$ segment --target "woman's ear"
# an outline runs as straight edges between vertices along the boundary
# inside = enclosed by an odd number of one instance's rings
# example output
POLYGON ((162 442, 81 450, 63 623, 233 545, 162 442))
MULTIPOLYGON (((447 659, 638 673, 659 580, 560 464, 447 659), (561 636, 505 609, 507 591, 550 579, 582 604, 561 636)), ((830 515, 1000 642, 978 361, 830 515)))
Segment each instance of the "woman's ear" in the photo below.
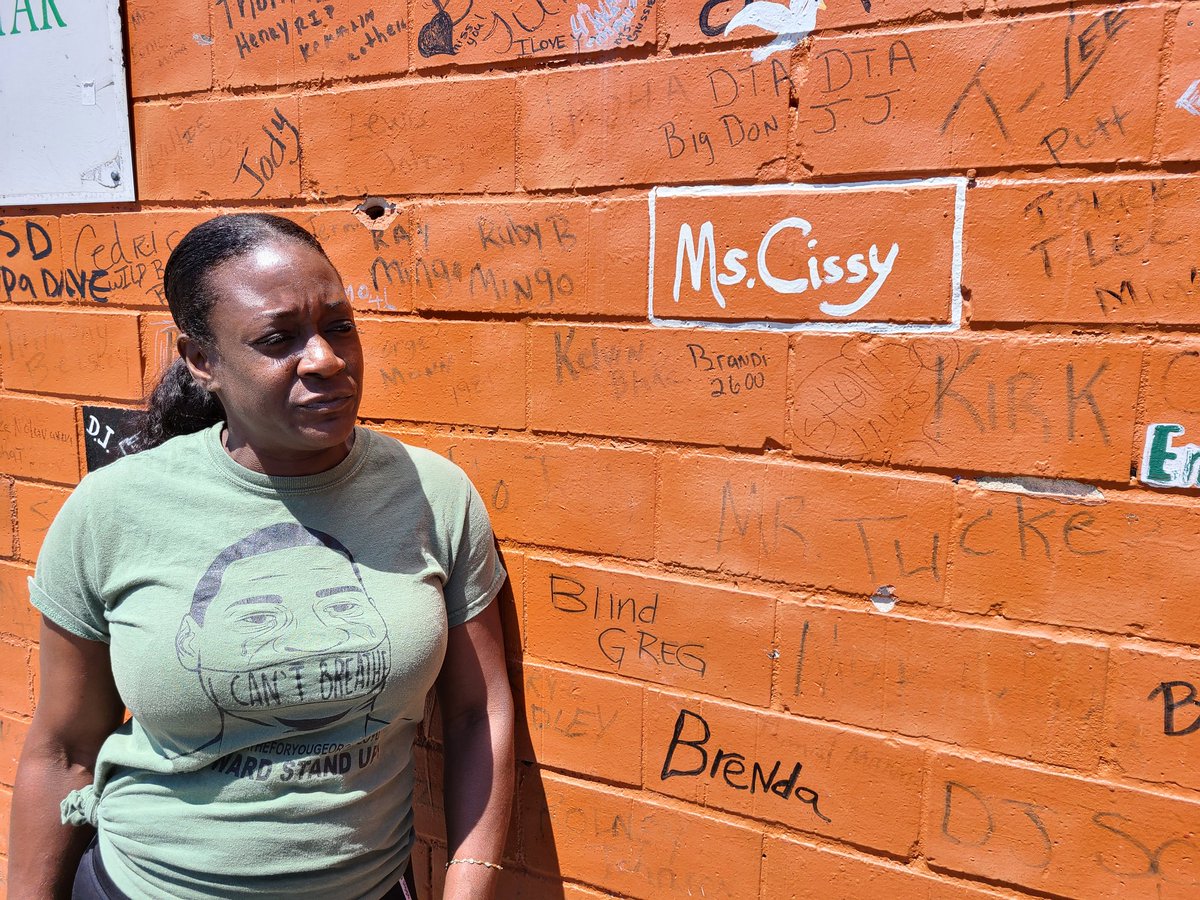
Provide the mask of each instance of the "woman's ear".
POLYGON ((199 386, 208 391, 213 392, 217 387, 212 364, 214 355, 212 350, 204 348, 201 344, 182 332, 177 339, 177 349, 180 356, 185 362, 193 379, 199 386))

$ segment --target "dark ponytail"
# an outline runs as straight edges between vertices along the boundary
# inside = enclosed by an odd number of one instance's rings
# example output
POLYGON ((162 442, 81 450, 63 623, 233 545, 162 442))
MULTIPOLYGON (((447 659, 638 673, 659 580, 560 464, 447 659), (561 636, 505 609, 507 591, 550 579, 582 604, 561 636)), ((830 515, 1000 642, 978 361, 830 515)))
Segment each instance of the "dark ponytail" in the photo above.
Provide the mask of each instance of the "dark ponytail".
MULTIPOLYGON (((325 256, 324 250, 312 234, 291 220, 269 214, 243 213, 218 216, 197 226, 187 233, 171 253, 164 271, 164 290, 170 311, 178 330, 205 348, 211 347, 213 339, 210 323, 211 312, 218 298, 209 283, 211 274, 223 263, 244 255, 263 245, 281 240, 295 240, 310 247, 325 256)), ((137 450, 152 448, 175 436, 200 431, 225 419, 225 412, 218 398, 194 380, 183 359, 179 357, 164 373, 148 399, 137 442, 137 450)))

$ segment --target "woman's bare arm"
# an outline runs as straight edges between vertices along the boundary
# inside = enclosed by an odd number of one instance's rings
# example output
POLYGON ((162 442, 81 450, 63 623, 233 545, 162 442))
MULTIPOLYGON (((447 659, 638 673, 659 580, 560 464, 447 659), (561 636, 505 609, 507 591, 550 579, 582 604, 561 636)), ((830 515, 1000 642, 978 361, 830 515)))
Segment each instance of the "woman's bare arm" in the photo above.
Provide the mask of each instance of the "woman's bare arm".
MULTIPOLYGON (((467 858, 499 863, 506 835, 513 792, 513 701, 505 667, 503 641, 497 602, 493 602, 475 618, 450 630, 446 658, 437 683, 445 750, 444 801, 450 858, 467 858)), ((445 897, 457 900, 489 900, 495 893, 496 869, 474 864, 455 864, 447 872, 445 897)))
POLYGON ((10 900, 45 900, 69 897, 77 863, 92 834, 90 829, 61 825, 60 802, 70 791, 91 783, 99 746, 122 723, 124 708, 113 681, 108 645, 73 635, 43 617, 40 632, 40 698, 20 758, 12 805, 8 886, 10 900))

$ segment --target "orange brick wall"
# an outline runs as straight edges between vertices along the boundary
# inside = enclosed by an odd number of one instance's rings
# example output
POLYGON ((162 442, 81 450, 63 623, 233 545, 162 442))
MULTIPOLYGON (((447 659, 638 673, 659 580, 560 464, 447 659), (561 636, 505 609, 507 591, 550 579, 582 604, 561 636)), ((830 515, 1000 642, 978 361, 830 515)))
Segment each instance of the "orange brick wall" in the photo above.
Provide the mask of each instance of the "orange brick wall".
MULTIPOLYGON (((1200 435, 1200 184, 1191 173, 1200 154, 1200 4, 1133 3, 1119 8, 1032 0, 826 0, 811 41, 752 62, 769 37, 753 27, 724 35, 738 0, 612 0, 573 6, 548 0, 224 0, 169 3, 125 0, 139 205, 0 211, 0 557, 0 808, 7 819, 16 758, 37 695, 35 625, 23 587, 48 523, 84 469, 84 405, 135 406, 174 350, 160 279, 168 252, 190 226, 219 210, 279 210, 312 227, 328 249, 360 314, 368 359, 365 421, 458 461, 486 499, 513 578, 503 609, 519 706, 519 781, 501 895, 534 898, 1197 897, 1200 893, 1200 509, 1194 489, 1150 485, 1138 478, 1149 425, 1177 423, 1176 453, 1200 435), (865 326, 830 331, 813 293, 766 294, 748 281, 727 284, 724 308, 693 292, 671 299, 675 235, 706 220, 746 247, 799 207, 812 211, 824 247, 905 247, 865 326), (353 211, 367 195, 394 205, 375 221, 353 211), (838 191, 751 191, 757 185, 840 184, 838 191)), ((426 893, 440 885, 446 850, 438 818, 441 763, 435 728, 420 748, 417 868, 426 893)), ((804 246, 793 241, 777 266, 803 270, 804 246)))

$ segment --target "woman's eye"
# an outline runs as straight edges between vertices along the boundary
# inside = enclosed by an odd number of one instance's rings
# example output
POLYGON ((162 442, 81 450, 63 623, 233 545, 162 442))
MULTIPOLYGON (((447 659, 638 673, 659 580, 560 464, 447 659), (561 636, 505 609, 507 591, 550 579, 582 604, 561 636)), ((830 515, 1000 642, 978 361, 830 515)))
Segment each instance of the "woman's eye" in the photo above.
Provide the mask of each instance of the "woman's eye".
POLYGON ((355 325, 352 321, 346 320, 332 324, 329 330, 336 332, 343 333, 352 332, 356 330, 355 325))
POLYGON ((261 338, 254 342, 256 346, 271 347, 279 346, 287 341, 287 336, 280 333, 272 333, 261 338))

